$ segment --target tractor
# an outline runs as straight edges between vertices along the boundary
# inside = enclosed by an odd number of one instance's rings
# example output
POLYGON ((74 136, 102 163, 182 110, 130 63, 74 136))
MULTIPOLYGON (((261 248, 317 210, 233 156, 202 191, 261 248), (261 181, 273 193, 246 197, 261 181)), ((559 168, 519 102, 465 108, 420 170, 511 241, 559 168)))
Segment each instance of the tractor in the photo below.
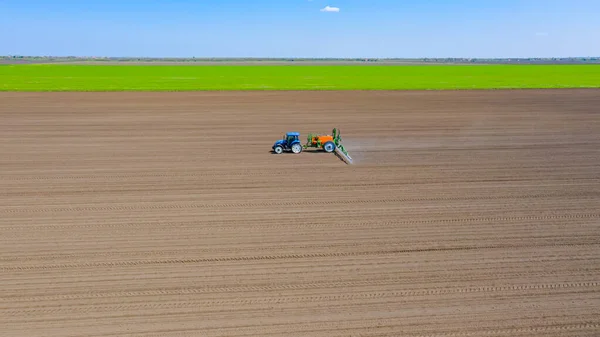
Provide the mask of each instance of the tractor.
POLYGON ((277 154, 281 154, 285 151, 290 151, 296 154, 302 152, 303 148, 299 139, 299 132, 289 132, 284 135, 283 139, 276 141, 272 147, 273 151, 277 154))

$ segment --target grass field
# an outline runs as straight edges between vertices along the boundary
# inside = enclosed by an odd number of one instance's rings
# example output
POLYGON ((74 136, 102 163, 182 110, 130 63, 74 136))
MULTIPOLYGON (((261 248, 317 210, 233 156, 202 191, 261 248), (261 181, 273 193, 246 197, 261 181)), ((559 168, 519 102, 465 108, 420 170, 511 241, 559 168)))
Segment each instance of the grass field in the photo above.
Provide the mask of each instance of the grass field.
POLYGON ((205 90, 402 90, 485 89, 552 88, 600 88, 600 65, 443 65, 421 66, 183 66, 111 65, 38 65, 0 65, 0 91, 182 91, 205 90))

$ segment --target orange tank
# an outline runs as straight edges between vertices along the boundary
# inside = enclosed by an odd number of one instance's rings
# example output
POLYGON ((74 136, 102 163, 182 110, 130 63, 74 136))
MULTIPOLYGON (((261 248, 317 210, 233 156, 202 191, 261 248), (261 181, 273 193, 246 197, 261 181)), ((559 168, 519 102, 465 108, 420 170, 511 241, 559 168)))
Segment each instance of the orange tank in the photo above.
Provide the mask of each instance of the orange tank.
POLYGON ((314 136, 312 139, 312 144, 315 145, 320 144, 322 147, 326 142, 330 141, 333 142, 333 136, 329 135, 317 135, 319 136, 314 136))

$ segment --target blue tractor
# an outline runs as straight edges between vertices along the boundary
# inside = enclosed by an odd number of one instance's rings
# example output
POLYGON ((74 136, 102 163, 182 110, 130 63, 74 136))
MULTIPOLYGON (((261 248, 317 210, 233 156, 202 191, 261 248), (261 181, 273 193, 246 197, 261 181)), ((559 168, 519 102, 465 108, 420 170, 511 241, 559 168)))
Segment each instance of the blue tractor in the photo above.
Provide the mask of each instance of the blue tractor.
POLYGON ((297 154, 303 151, 303 147, 299 139, 299 132, 289 132, 284 135, 284 138, 275 142, 272 148, 275 154, 280 154, 286 151, 290 151, 297 154))

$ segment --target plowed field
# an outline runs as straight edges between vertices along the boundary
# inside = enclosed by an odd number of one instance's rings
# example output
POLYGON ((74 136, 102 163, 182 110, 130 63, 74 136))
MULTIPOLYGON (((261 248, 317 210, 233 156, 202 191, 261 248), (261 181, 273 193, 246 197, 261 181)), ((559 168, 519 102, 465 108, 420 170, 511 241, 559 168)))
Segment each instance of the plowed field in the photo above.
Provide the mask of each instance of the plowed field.
POLYGON ((0 336, 471 336, 600 336, 600 90, 460 92, 97 93, 0 93, 0 336), (311 132, 330 133, 333 126, 341 129, 344 144, 357 163, 349 167, 333 155, 308 150, 300 154, 271 155, 271 144, 287 131, 311 132))

